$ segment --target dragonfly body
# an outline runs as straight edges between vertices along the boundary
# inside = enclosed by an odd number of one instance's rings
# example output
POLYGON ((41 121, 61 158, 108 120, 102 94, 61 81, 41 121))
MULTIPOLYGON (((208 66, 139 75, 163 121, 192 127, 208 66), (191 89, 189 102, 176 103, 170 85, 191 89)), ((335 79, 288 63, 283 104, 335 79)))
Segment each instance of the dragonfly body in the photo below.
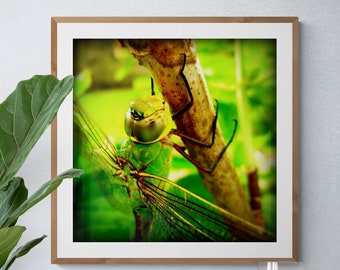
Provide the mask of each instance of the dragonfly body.
MULTIPOLYGON (((126 140, 122 145, 118 154, 121 157, 129 161, 129 181, 127 187, 130 198, 131 198, 132 208, 134 212, 136 223, 135 239, 139 241, 147 241, 150 237, 150 230, 151 232, 153 218, 151 210, 147 207, 147 199, 145 196, 148 192, 144 187, 142 182, 146 180, 145 178, 139 178, 137 182, 135 177, 131 177, 131 174, 135 173, 138 178, 138 171, 139 172, 143 171, 151 175, 156 175, 167 178, 170 170, 171 153, 172 149, 171 146, 160 142, 155 142, 147 145, 136 143, 130 140, 126 140), (130 171, 133 167, 133 172, 130 171)), ((152 182, 152 177, 147 180, 152 182)), ((165 187, 158 187, 161 188, 165 187)))
MULTIPOLYGON (((144 97, 131 101, 130 106, 126 114, 124 126, 126 134, 129 136, 129 140, 126 140, 120 148, 119 155, 129 161, 129 164, 138 172, 143 171, 152 175, 157 175, 161 177, 167 178, 170 170, 171 147, 160 141, 169 134, 172 120, 168 105, 165 101, 154 95, 150 97, 144 97)), ((132 200, 132 207, 134 212, 136 223, 136 232, 135 239, 141 241, 149 239, 153 220, 152 213, 147 206, 146 190, 143 190, 143 185, 132 180, 129 185, 129 193, 132 200)), ((146 179, 140 178, 141 182, 146 179)))

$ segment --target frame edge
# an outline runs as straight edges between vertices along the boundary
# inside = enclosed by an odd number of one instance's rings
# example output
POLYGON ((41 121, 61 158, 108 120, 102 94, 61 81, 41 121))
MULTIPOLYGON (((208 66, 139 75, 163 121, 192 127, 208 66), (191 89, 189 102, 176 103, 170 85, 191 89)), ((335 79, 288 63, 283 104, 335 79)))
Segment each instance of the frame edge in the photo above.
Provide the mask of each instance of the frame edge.
MULTIPOLYGON (((298 226, 299 228, 298 217, 299 210, 298 203, 298 192, 299 186, 298 181, 299 177, 298 166, 299 161, 298 146, 299 139, 298 132, 299 115, 298 114, 299 102, 298 97, 299 75, 298 52, 299 44, 298 39, 299 35, 298 26, 299 22, 297 17, 197 17, 122 17, 51 17, 51 73, 57 77, 57 32, 59 23, 160 23, 292 23, 293 45, 293 123, 293 214, 293 246, 291 258, 279 258, 279 262, 291 262, 298 261, 298 226)), ((254 258, 239 259, 235 258, 132 258, 58 258, 57 249, 57 190, 51 196, 51 263, 54 264, 159 264, 161 263, 170 264, 253 264, 262 261, 275 261, 275 258, 264 259, 254 258)), ((51 127, 51 174, 53 178, 57 175, 57 116, 53 121, 51 127)))
MULTIPOLYGON (((51 263, 55 263, 57 260, 57 189, 51 195, 51 263)), ((51 20, 51 74, 57 77, 57 27, 58 21, 52 17, 51 20)), ((57 115, 51 125, 51 178, 53 179, 57 174, 57 115)))
POLYGON ((293 50, 293 83, 292 87, 293 93, 293 117, 292 121, 293 125, 293 157, 292 162, 293 160, 293 255, 293 259, 297 262, 299 258, 299 195, 298 197, 299 191, 299 131, 298 133, 299 127, 299 24, 298 17, 295 17, 292 23, 292 28, 293 42, 292 46, 293 50))

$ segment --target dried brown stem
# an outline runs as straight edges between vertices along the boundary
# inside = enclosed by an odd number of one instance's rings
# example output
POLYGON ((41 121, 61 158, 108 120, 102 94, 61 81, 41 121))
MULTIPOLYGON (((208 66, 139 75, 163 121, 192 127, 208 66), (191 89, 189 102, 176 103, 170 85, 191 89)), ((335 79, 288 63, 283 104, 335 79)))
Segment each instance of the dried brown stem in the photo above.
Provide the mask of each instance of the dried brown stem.
MULTIPOLYGON (((212 134, 212 124, 216 113, 196 52, 195 46, 193 40, 122 40, 122 44, 128 48, 141 65, 145 66, 150 72, 153 79, 160 89, 164 98, 169 104, 174 114, 178 111, 191 100, 187 88, 180 72, 186 54, 186 63, 184 69, 184 73, 193 96, 193 103, 191 107, 174 119, 178 130, 186 135, 207 143, 211 142, 212 134)), ((248 221, 254 222, 253 215, 235 170, 230 160, 226 151, 220 160, 212 173, 206 173, 201 170, 199 172, 205 185, 212 195, 219 206, 248 221)), ((210 168, 218 158, 221 152, 225 148, 226 144, 220 128, 217 123, 214 143, 211 148, 205 147, 184 139, 183 140, 191 156, 203 167, 210 168)))
POLYGON ((258 183, 258 177, 257 168, 255 167, 251 169, 247 172, 248 178, 248 182, 250 197, 250 202, 251 208, 253 212, 256 224, 262 227, 266 226, 265 225, 264 218, 262 213, 261 204, 261 200, 260 189, 258 183))

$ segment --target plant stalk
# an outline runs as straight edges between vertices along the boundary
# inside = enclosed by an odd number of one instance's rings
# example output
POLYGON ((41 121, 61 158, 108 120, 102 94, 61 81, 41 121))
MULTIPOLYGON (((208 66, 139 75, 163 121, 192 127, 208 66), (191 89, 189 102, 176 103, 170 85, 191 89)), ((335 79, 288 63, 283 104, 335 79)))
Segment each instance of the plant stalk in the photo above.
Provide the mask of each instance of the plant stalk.
POLYGON ((252 139, 251 112, 246 91, 244 84, 243 71, 242 51, 241 40, 234 40, 235 56, 236 82, 236 96, 239 120, 244 152, 245 161, 244 163, 246 167, 247 171, 249 193, 250 197, 250 202, 251 208, 253 212, 256 224, 264 227, 264 219, 262 214, 261 205, 260 192, 258 182, 258 176, 256 164, 254 156, 254 149, 252 139))
MULTIPOLYGON (((174 119, 178 131, 186 135, 208 143, 212 140, 212 124, 216 113, 198 58, 193 40, 122 40, 122 44, 129 49, 129 50, 138 61, 140 65, 145 66, 150 72, 153 79, 160 89, 165 100, 169 103, 173 113, 178 112, 190 99, 187 87, 180 73, 184 60, 183 55, 186 54, 186 63, 184 69, 184 74, 187 80, 192 93, 193 103, 191 107, 174 119)), ((199 170, 201 176, 206 187, 215 199, 217 205, 250 222, 254 222, 252 213, 244 192, 241 186, 234 167, 228 156, 227 151, 225 151, 213 172, 209 173, 199 170)), ((203 167, 210 168, 219 157, 219 155, 226 145, 224 138, 219 125, 217 123, 214 143, 211 148, 201 146, 189 140, 182 139, 191 157, 203 167)))

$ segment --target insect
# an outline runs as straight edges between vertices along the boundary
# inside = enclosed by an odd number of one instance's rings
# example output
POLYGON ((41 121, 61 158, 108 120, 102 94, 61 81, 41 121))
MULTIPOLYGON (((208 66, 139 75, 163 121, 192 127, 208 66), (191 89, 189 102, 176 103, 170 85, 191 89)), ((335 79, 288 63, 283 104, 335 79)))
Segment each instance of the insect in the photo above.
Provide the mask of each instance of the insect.
MULTIPOLYGON (((129 199, 134 218, 134 241, 264 241, 271 239, 272 235, 262 228, 252 224, 236 216, 177 184, 167 179, 172 147, 167 135, 170 133, 172 117, 166 102, 154 95, 153 95, 132 101, 126 115, 124 128, 129 138, 121 146, 119 151, 108 136, 94 122, 75 99, 74 104, 74 110, 75 120, 79 128, 88 142, 88 151, 91 155, 91 159, 110 175, 115 178, 126 191, 126 195, 129 199)), ((106 196, 114 196, 113 193, 106 196)))

